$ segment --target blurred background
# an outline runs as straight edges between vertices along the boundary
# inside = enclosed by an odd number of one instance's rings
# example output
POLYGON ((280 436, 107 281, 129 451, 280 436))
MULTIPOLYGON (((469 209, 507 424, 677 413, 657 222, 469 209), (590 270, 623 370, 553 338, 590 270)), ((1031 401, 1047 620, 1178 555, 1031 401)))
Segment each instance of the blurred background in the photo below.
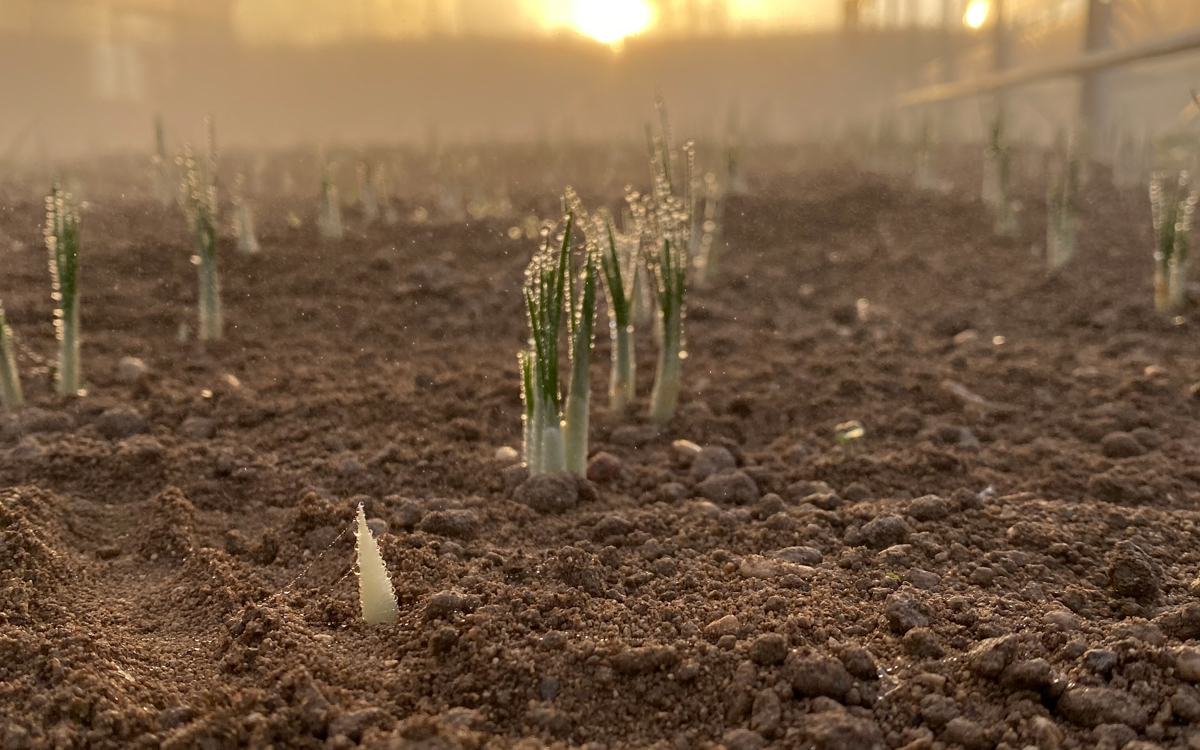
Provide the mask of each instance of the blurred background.
MULTIPOLYGON (((876 127, 898 95, 925 87, 1074 59, 1087 52, 1128 49, 1200 31, 1200 2, 1193 0, 451 0, 0 0, 0 157, 23 159, 149 147, 154 115, 162 113, 172 140, 202 138, 204 114, 214 113, 226 145, 275 148, 305 143, 354 146, 421 142, 637 139, 650 113, 655 90, 662 90, 681 132, 716 139, 733 129, 764 142, 820 139, 853 127, 876 127)), ((1025 139, 1047 141, 1087 110, 1105 129, 1146 135, 1178 127, 1195 115, 1191 90, 1200 87, 1200 50, 1194 48, 1085 76, 1058 77, 1010 91, 1010 132, 1025 139)), ((985 97, 967 97, 935 105, 942 139, 980 139, 985 97)))

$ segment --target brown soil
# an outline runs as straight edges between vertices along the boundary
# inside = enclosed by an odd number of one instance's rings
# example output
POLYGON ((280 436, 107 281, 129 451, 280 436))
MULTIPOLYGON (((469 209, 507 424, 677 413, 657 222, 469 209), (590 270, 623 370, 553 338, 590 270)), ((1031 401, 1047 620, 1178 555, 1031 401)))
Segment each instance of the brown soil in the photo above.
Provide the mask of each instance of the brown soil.
MULTIPOLYGON (((761 176, 727 208, 729 249, 718 282, 690 296, 685 392, 677 418, 663 432, 606 411, 607 342, 597 344, 592 446, 621 460, 614 478, 585 486, 576 505, 548 514, 521 503, 496 448, 520 442, 516 353, 526 334, 518 288, 532 243, 506 237, 512 219, 353 228, 341 244, 317 242, 310 198, 258 198, 262 255, 242 258, 227 240, 222 261, 229 339, 209 347, 179 340, 197 294, 181 217, 142 197, 97 192, 85 212, 83 327, 86 397, 57 400, 37 359, 54 353, 38 200, 8 197, 0 209, 4 302, 27 353, 21 363, 31 406, 0 429, 0 748, 469 747, 554 745, 779 748, 1200 748, 1200 654, 1186 645, 1200 635, 1199 402, 1188 390, 1200 377, 1196 316, 1165 320, 1151 310, 1148 212, 1140 195, 1090 189, 1079 256, 1063 274, 1049 278, 1029 248, 1040 241, 1038 187, 1031 184, 1022 240, 997 241, 971 189, 941 197, 845 169, 761 176), (358 502, 388 527, 379 539, 402 607, 397 625, 367 627, 358 618, 349 521, 358 502), (670 443, 678 438, 727 449, 739 467, 708 481, 670 443), (141 357, 149 372, 130 382, 117 376, 121 357, 141 357), (833 428, 856 418, 865 437, 839 447, 833 428), (299 212, 304 228, 288 229, 286 211, 299 212)), ((653 342, 640 337, 642 411, 650 384, 653 342)), ((523 205, 554 205, 538 184, 523 205)))

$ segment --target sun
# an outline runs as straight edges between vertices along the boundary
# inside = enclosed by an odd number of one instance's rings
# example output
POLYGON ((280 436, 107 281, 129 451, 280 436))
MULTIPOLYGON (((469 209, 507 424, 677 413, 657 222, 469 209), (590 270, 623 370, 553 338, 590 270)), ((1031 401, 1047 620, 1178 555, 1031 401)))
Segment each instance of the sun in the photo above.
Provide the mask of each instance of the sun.
POLYGON ((572 25, 578 32, 605 44, 618 45, 627 37, 642 32, 650 26, 653 20, 653 13, 649 0, 575 0, 572 25))
POLYGON ((990 7, 991 3, 987 0, 971 0, 965 11, 963 18, 964 24, 970 28, 974 29, 978 29, 982 27, 986 21, 990 12, 990 7))

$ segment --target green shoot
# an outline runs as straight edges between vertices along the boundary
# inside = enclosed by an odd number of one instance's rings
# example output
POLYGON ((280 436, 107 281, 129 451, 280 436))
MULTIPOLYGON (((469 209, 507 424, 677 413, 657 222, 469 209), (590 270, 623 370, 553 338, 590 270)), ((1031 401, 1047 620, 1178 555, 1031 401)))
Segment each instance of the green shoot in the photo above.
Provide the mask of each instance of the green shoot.
POLYGON ((1048 181, 1047 204, 1047 261, 1050 272, 1054 272, 1066 265, 1075 254, 1078 224, 1078 197, 1080 182, 1080 162, 1074 140, 1069 138, 1064 145, 1059 147, 1060 155, 1057 164, 1048 181))
POLYGON ((240 173, 235 179, 233 195, 233 200, 235 211, 233 222, 233 229, 238 242, 239 251, 244 254, 250 255, 259 253, 260 247, 256 235, 252 211, 244 196, 244 178, 240 173))
POLYGON ((558 250, 551 245, 549 229, 544 232, 541 248, 527 267, 523 292, 531 331, 529 350, 520 357, 524 377, 529 386, 526 390, 526 464, 531 474, 566 471, 566 451, 562 429, 561 395, 559 390, 558 351, 568 272, 571 242, 575 216, 568 212, 558 250))
POLYGON ((1198 195, 1190 190, 1190 177, 1187 171, 1181 171, 1174 190, 1169 192, 1165 185, 1166 175, 1160 172, 1152 176, 1149 189, 1155 239, 1155 288, 1154 297, 1156 309, 1163 312, 1179 311, 1184 304, 1186 292, 1191 230, 1198 195))
POLYGON ((205 119, 207 141, 206 142, 206 171, 209 183, 215 187, 218 183, 217 175, 219 158, 216 132, 215 119, 210 113, 205 119))
POLYGON ((647 255, 646 262, 652 288, 656 298, 661 339, 655 380, 651 396, 649 419, 659 424, 666 424, 673 417, 678 400, 683 359, 687 357, 683 339, 684 299, 688 263, 689 225, 686 203, 673 194, 668 173, 671 158, 662 152, 667 150, 665 138, 655 138, 651 162, 654 187, 654 210, 648 213, 647 255))
POLYGON ((217 187, 215 183, 215 158, 210 151, 206 168, 202 168, 196 159, 191 147, 186 145, 183 160, 185 179, 183 185, 183 206, 192 238, 194 251, 191 262, 198 267, 199 285, 198 315, 199 319, 199 339, 204 340, 217 340, 223 338, 223 317, 220 293, 220 285, 216 263, 218 208, 217 187))
POLYGON ((321 175, 321 190, 318 220, 318 230, 321 241, 340 241, 343 236, 343 229, 340 204, 338 200, 337 188, 333 183, 328 166, 323 163, 321 175))
POLYGON ((865 431, 861 423, 855 419, 847 422, 839 424, 835 427, 835 440, 837 444, 843 446, 848 445, 854 441, 860 439, 865 435, 865 431))
POLYGON ((382 211, 383 223, 387 226, 393 226, 399 223, 399 213, 392 202, 391 185, 386 168, 381 164, 376 174, 377 174, 379 203, 382 211))
POLYGON ((995 233, 1001 236, 1011 236, 1017 233, 1016 217, 1010 197, 1011 163, 1011 148, 1005 135, 1003 110, 999 110, 989 127, 989 140, 985 155, 983 183, 981 189, 982 200, 993 213, 995 218, 995 233))
POLYGON ((745 195, 748 190, 741 166, 741 141, 739 136, 731 133, 726 139, 725 147, 726 183, 729 187, 729 193, 736 195, 745 195))
POLYGON ((530 473, 534 473, 534 469, 541 466, 541 434, 540 413, 537 408, 538 396, 536 378, 534 370, 534 355, 531 349, 518 352, 518 360, 521 377, 521 394, 524 411, 522 419, 523 433, 523 446, 522 455, 530 473))
POLYGON ((16 364, 13 333, 8 323, 2 305, 0 305, 0 403, 7 411, 15 411, 23 407, 23 396, 19 374, 16 364))
POLYGON ((170 205, 173 200, 174 192, 172 188, 172 180, 169 173, 164 123, 161 115, 157 115, 155 119, 155 137, 156 149, 151 159, 154 184, 154 194, 156 199, 165 206, 170 205))
POLYGON ((932 164, 932 154, 936 141, 933 125, 930 119, 926 118, 922 123, 916 144, 916 165, 913 179, 916 189, 946 193, 950 188, 948 181, 941 178, 937 173, 932 164))
MULTIPOLYGON (((624 412, 634 398, 636 365, 634 353, 633 312, 640 231, 631 236, 618 236, 610 213, 602 210, 594 220, 596 233, 601 237, 600 267, 604 278, 608 310, 611 345, 610 409, 618 414, 624 412)), ((630 193, 631 203, 636 203, 637 193, 630 193)))
POLYGON ((80 246, 80 218, 71 196, 55 183, 46 199, 47 217, 44 233, 49 256, 49 268, 52 281, 52 299, 56 302, 55 317, 56 336, 59 343, 59 358, 56 373, 57 393, 64 395, 81 394, 78 268, 78 258, 80 246))
POLYGON ((704 175, 703 182, 705 195, 702 212, 698 215, 693 230, 694 257, 693 264, 696 270, 695 279, 698 287, 705 287, 714 276, 723 244, 721 236, 724 208, 723 192, 714 173, 709 172, 704 175))
POLYGON ((1149 161, 1147 143, 1144 138, 1140 141, 1136 140, 1133 134, 1126 132, 1117 142, 1113 159, 1113 180, 1114 186, 1120 189, 1145 186, 1147 173, 1146 165, 1149 161))
MULTIPOLYGON (((564 259, 567 266, 567 328, 571 369, 564 414, 564 438, 567 471, 582 475, 586 475, 590 402, 590 382, 591 356, 595 333, 597 273, 601 258, 601 238, 595 232, 587 234, 582 269, 576 279, 573 273, 573 264, 569 255, 564 259)), ((565 199, 570 216, 576 216, 585 228, 588 221, 578 197, 568 186, 565 199)))
POLYGON ((364 224, 370 225, 379 219, 379 203, 375 187, 373 170, 368 163, 364 162, 358 164, 357 171, 358 179, 359 201, 364 224))

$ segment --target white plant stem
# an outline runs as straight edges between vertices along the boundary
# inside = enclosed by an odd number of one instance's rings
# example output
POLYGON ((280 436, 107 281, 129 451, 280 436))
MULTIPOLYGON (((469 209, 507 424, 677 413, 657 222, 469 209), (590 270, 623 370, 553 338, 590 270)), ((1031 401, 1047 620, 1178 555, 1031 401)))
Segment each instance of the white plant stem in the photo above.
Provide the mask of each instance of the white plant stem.
POLYGON ((635 371, 634 342, 632 326, 622 329, 613 323, 611 336, 612 346, 612 368, 610 382, 610 409, 618 414, 628 409, 635 395, 635 371))
POLYGON ((64 321, 61 329, 60 352, 57 375, 57 393, 64 395, 75 395, 81 390, 81 377, 78 298, 76 298, 72 307, 72 311, 64 321))
POLYGON ((674 324, 668 323, 663 326, 665 335, 663 344, 659 351, 655 382, 652 390, 649 416, 652 422, 662 425, 668 423, 675 411, 681 386, 682 358, 679 341, 679 328, 682 321, 676 320, 674 324))
POLYGON ((198 267, 200 296, 199 305, 199 339, 204 340, 217 340, 223 338, 223 316, 220 292, 220 284, 213 253, 201 250, 198 267))
POLYGON ((369 529, 362 504, 358 505, 356 517, 356 546, 362 618, 369 624, 379 624, 394 623, 398 617, 398 605, 387 570, 378 546, 369 529))
POLYGON ((571 391, 567 397, 565 407, 565 429, 564 433, 566 470, 581 475, 586 475, 587 462, 590 395, 590 387, 585 385, 577 390, 573 382, 571 391))
POLYGON ((542 431, 541 471, 549 473, 566 471, 566 453, 563 430, 558 415, 546 409, 542 431))

